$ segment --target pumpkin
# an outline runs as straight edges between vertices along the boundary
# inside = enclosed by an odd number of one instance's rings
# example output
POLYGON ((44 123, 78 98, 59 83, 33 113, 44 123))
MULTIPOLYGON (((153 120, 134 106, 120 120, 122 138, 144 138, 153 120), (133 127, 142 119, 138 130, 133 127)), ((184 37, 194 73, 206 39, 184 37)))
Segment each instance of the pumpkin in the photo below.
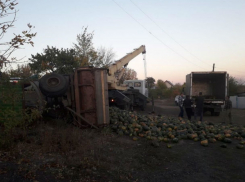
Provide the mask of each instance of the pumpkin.
POLYGON ((227 138, 231 137, 231 134, 227 133, 228 134, 225 134, 226 139, 227 138))
POLYGON ((133 140, 136 141, 139 139, 137 137, 133 137, 133 140))
POLYGON ((188 136, 187 134, 188 138, 193 139, 199 136, 195 133, 191 134, 188 134, 188 136))
POLYGON ((139 133, 140 138, 141 137, 142 137, 146 136, 142 133, 139 133))
POLYGON ((206 139, 207 140, 203 140, 200 142, 202 146, 208 146, 208 140, 206 139))
POLYGON ((216 139, 214 138, 209 138, 209 142, 211 143, 215 143, 216 141, 216 139))
POLYGON ((120 135, 127 135, 135 137, 138 139, 137 137, 145 137, 150 140, 157 141, 161 141, 168 142, 170 141, 174 143, 182 139, 190 139, 196 141, 200 141, 201 145, 207 146, 209 142, 213 143, 217 141, 223 141, 225 146, 225 143, 232 143, 233 138, 240 140, 239 145, 245 145, 244 137, 245 139, 245 126, 241 127, 230 125, 220 125, 210 124, 210 122, 191 122, 184 119, 178 120, 178 118, 170 117, 147 115, 141 115, 134 112, 130 112, 113 107, 109 107, 110 121, 111 125, 110 127, 113 132, 117 132, 119 136, 120 135))

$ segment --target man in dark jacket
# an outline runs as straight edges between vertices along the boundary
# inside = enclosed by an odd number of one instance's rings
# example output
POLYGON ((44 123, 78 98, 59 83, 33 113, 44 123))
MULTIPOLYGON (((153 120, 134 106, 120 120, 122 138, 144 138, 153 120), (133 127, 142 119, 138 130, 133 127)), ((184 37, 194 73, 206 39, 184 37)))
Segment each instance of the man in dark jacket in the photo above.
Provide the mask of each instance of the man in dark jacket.
POLYGON ((195 106, 196 104, 195 113, 195 121, 198 114, 200 117, 200 121, 202 121, 203 117, 203 110, 204 98, 202 96, 202 92, 199 92, 199 96, 195 99, 195 106))
POLYGON ((192 107, 192 100, 191 100, 189 95, 187 95, 183 103, 183 105, 185 108, 186 113, 189 121, 191 121, 192 107))
POLYGON ((184 112, 183 105, 184 97, 182 92, 178 99, 178 103, 180 110, 180 112, 178 116, 179 118, 183 118, 184 112))
POLYGON ((232 124, 232 116, 231 111, 232 107, 232 103, 229 96, 227 96, 225 102, 225 107, 224 105, 225 112, 225 116, 224 121, 225 123, 227 116, 229 119, 230 124, 232 124))

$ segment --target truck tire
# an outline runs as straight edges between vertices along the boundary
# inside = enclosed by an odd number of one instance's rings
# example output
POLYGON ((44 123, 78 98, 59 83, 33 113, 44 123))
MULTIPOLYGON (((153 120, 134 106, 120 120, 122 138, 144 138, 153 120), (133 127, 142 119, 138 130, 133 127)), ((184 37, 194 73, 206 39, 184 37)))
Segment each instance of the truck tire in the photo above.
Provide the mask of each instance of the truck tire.
POLYGON ((50 97, 58 97, 64 95, 66 92, 68 87, 68 83, 67 79, 63 76, 59 74, 53 73, 51 74, 47 74, 40 79, 39 83, 39 87, 41 91, 45 96, 50 97))

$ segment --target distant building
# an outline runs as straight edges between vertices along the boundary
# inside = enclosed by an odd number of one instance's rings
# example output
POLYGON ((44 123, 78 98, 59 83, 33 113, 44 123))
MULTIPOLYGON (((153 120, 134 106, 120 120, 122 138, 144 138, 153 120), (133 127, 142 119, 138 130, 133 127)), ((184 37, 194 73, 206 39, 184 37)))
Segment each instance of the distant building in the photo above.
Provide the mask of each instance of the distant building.
POLYGON ((167 80, 164 82, 167 87, 168 88, 172 88, 173 86, 173 84, 169 81, 167 80))

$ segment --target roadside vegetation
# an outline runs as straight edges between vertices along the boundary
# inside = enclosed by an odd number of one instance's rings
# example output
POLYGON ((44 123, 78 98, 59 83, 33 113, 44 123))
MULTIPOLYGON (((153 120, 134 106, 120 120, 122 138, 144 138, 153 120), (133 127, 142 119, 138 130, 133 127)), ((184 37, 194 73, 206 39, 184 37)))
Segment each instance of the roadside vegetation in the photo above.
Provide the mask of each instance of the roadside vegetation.
MULTIPOLYGON (((164 99, 173 98, 183 92, 184 94, 185 83, 183 84, 178 83, 174 84, 171 88, 168 88, 162 79, 155 81, 155 79, 151 77, 149 77, 146 80, 148 84, 149 83, 148 89, 149 87, 149 97, 153 97, 155 99, 164 99)), ((229 93, 227 93, 231 96, 237 95, 237 94, 245 92, 245 82, 236 78, 232 76, 230 76, 229 79, 228 87, 229 93)))

